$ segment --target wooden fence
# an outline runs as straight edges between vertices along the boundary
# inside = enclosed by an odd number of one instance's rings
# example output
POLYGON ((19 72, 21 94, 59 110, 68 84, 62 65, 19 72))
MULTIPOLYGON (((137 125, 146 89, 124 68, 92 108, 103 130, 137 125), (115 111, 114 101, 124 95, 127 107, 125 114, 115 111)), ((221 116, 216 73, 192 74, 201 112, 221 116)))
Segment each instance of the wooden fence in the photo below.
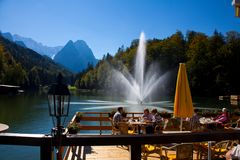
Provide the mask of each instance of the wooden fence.
MULTIPOLYGON (((59 146, 59 142, 63 146, 95 146, 118 145, 130 145, 129 155, 131 160, 141 160, 141 145, 146 144, 161 144, 176 143, 197 142, 210 141, 233 140, 240 140, 240 131, 236 130, 223 130, 221 131, 198 132, 192 133, 180 133, 158 134, 154 134, 126 135, 93 135, 69 134, 65 132, 60 141, 51 135, 37 134, 30 134, 8 133, 0 133, 0 145, 13 145, 36 146, 40 146, 40 160, 52 160, 53 147, 59 146)), ((99 121, 99 125, 94 126, 84 126, 83 124, 81 129, 92 130, 100 130, 100 134, 102 130, 110 130, 112 126, 104 126, 105 122, 109 122, 108 113, 103 113, 99 114, 99 112, 93 113, 95 112, 85 112, 84 115, 93 114, 92 116, 83 116, 80 121, 99 121)), ((128 113, 127 117, 139 117, 135 115, 138 115, 142 113, 128 113)), ((75 121, 75 115, 72 120, 72 122, 75 121)))
MULTIPOLYGON (((141 160, 141 145, 146 144, 159 144, 176 143, 195 142, 210 141, 233 140, 240 139, 240 131, 234 131, 219 131, 196 133, 182 133, 160 134, 138 135, 118 135, 114 136, 110 135, 66 135, 61 138, 61 146, 96 146, 117 145, 130 145, 130 159, 135 160, 141 160)), ((37 134, 26 134, 4 133, 0 133, 0 145, 13 145, 36 146, 40 146, 40 160, 52 160, 52 147, 58 146, 58 141, 53 137, 49 135, 37 134)))
MULTIPOLYGON (((80 130, 95 130, 99 131, 99 134, 102 135, 103 131, 108 131, 112 130, 112 128, 109 117, 109 113, 107 112, 81 112, 82 118, 81 116, 80 125, 80 130), (94 123, 91 123, 92 122, 94 123)), ((138 118, 143 113, 139 112, 129 112, 125 115, 129 118, 138 118)), ((76 114, 72 119, 70 123, 72 122, 76 122, 75 121, 76 114)), ((80 132, 81 134, 81 131, 80 132)))

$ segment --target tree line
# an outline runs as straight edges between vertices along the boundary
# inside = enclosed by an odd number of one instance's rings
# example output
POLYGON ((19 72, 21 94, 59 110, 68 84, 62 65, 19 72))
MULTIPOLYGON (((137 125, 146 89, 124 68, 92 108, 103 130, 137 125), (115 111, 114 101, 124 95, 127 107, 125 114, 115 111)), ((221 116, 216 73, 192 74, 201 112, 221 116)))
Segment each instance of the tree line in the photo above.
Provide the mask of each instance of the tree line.
MULTIPOLYGON (((174 95, 175 90, 176 80, 179 63, 186 63, 189 82, 192 94, 195 96, 214 96, 219 95, 240 94, 240 70, 240 33, 233 31, 228 31, 225 35, 215 30, 211 36, 209 36, 201 32, 189 31, 184 35, 181 31, 178 31, 174 34, 164 39, 152 39, 147 41, 146 69, 150 67, 150 64, 154 63, 158 65, 158 74, 162 75, 170 71, 170 75, 167 80, 168 82, 164 87, 165 92, 169 95, 174 95)), ((95 67, 89 65, 89 68, 78 74, 75 83, 75 87, 83 89, 97 89, 114 90, 114 85, 112 84, 113 76, 113 68, 127 74, 127 70, 131 73, 133 73, 134 64, 136 52, 139 40, 137 39, 132 41, 130 47, 121 46, 113 57, 109 54, 104 55, 103 57, 95 67)))

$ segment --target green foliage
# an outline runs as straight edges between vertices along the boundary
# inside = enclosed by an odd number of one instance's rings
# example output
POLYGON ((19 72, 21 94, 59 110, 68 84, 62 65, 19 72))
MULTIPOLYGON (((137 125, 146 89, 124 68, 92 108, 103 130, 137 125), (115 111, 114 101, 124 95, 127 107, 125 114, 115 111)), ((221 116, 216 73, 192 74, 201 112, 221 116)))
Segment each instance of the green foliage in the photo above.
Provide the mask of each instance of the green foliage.
POLYGON ((77 89, 76 86, 70 86, 69 84, 68 89, 73 91, 77 89))
POLYGON ((47 85, 51 84, 56 81, 56 76, 58 73, 62 73, 62 75, 68 79, 72 78, 72 73, 68 71, 60 66, 56 64, 48 57, 42 56, 35 52, 29 49, 19 46, 14 43, 7 40, 0 35, 0 83, 5 84, 14 85, 18 85, 26 88, 37 89, 41 85, 47 85))
POLYGON ((67 128, 68 129, 68 133, 73 134, 75 134, 79 132, 80 130, 80 125, 74 122, 72 123, 70 123, 67 128))
MULTIPOLYGON (((162 40, 155 39, 147 41, 146 71, 151 63, 156 62, 160 67, 159 74, 163 74, 170 71, 172 76, 168 79, 168 83, 165 87, 166 92, 172 95, 174 95, 176 79, 178 64, 183 62, 187 64, 188 75, 191 91, 193 95, 210 96, 232 94, 239 94, 240 90, 240 79, 238 75, 240 74, 239 70, 240 66, 240 35, 238 32, 230 31, 225 36, 215 30, 212 36, 208 36, 202 33, 193 31, 188 31, 185 38, 181 32, 177 31, 174 35, 162 40)), ((133 40, 129 48, 120 47, 114 58, 108 54, 97 64, 95 68, 92 68, 79 76, 76 82, 78 88, 97 89, 103 88, 104 89, 112 89, 115 87, 111 85, 112 75, 112 67, 122 72, 127 74, 128 72, 133 73, 134 63, 138 42, 138 40, 133 40)))
POLYGON ((83 113, 79 112, 77 112, 76 115, 75 120, 76 122, 80 122, 81 118, 83 117, 83 113))
POLYGON ((5 52, 4 49, 4 48, 1 44, 0 46, 0 82, 4 84, 20 85, 24 83, 26 78, 26 73, 23 69, 20 63, 16 63, 14 59, 9 52, 5 52))

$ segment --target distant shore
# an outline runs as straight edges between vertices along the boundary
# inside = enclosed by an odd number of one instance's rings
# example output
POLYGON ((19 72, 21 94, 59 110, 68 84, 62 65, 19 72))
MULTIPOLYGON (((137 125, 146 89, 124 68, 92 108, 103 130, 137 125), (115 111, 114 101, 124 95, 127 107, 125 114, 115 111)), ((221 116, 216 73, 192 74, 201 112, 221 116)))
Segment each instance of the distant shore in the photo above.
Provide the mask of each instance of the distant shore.
POLYGON ((17 94, 21 92, 23 92, 23 90, 20 90, 20 86, 6 85, 0 84, 0 94, 17 94))

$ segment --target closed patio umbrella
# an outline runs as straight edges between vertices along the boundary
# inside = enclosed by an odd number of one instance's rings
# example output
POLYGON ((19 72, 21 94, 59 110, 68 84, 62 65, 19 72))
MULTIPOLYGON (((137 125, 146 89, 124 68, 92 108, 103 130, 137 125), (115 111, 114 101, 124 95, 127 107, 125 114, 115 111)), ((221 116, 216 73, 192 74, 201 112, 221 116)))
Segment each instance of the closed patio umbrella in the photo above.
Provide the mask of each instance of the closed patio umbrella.
POLYGON ((178 117, 181 118, 180 129, 181 132, 182 130, 182 118, 192 117, 193 115, 193 107, 191 94, 187 77, 187 75, 185 63, 180 63, 178 73, 176 87, 174 103, 174 117, 178 117))

